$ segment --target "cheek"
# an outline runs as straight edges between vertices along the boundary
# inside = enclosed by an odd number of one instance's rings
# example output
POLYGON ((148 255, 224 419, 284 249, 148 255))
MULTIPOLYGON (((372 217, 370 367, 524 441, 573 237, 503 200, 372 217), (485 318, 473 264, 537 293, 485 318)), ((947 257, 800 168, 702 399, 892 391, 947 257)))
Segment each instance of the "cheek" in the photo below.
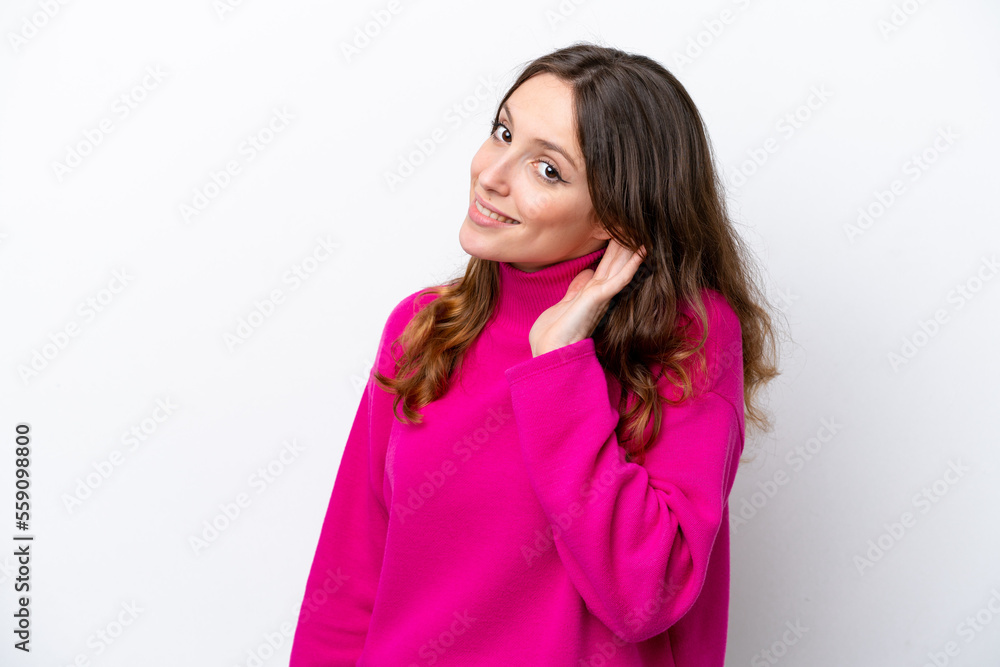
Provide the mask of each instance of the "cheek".
POLYGON ((558 199, 553 193, 535 188, 528 190, 523 198, 519 208, 523 217, 530 219, 546 219, 558 215, 558 210, 560 207, 558 199))

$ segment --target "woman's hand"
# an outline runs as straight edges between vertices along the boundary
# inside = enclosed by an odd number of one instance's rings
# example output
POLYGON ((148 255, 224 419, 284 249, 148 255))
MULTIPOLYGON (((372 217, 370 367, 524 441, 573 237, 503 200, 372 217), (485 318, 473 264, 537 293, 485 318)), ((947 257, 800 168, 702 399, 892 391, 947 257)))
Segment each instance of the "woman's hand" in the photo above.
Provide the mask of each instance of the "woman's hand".
POLYGON ((612 297, 627 285, 646 256, 644 246, 638 252, 632 253, 611 238, 596 270, 586 269, 575 276, 562 300, 542 313, 533 325, 529 333, 529 342, 534 357, 590 337, 607 310, 612 297))

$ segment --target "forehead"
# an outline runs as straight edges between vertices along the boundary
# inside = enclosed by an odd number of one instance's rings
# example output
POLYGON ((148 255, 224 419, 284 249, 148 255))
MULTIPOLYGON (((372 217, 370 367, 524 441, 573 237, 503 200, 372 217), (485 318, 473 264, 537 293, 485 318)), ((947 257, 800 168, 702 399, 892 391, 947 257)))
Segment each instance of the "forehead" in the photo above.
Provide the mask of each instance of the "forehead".
POLYGON ((549 73, 542 73, 531 77, 512 92, 506 103, 511 112, 513 124, 522 139, 530 140, 539 139, 546 140, 560 145, 569 152, 575 159, 579 158, 579 147, 576 138, 576 121, 572 85, 549 73))

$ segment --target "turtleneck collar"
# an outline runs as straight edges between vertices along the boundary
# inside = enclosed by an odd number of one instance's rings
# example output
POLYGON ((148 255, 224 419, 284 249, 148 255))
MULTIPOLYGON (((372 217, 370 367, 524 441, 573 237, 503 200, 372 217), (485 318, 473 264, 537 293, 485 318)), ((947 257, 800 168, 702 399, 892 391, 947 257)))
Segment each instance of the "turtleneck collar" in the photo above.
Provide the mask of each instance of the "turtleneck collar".
POLYGON ((523 332, 526 336, 541 313, 562 299, 574 277, 587 268, 595 269, 606 250, 606 246, 582 256, 561 261, 533 272, 527 272, 516 268, 507 262, 499 262, 499 293, 494 315, 495 324, 504 328, 523 332))

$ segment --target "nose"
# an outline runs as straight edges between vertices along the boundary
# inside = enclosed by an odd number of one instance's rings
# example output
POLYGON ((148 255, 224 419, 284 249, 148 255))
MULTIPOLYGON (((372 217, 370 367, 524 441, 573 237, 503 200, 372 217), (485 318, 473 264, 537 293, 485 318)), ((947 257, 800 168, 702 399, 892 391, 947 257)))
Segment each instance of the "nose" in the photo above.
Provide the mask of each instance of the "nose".
POLYGON ((507 196, 509 190, 510 164, 507 158, 508 154, 504 153, 503 155, 495 155, 489 156, 486 160, 485 165, 479 173, 479 180, 481 185, 486 189, 495 192, 499 196, 507 196))

